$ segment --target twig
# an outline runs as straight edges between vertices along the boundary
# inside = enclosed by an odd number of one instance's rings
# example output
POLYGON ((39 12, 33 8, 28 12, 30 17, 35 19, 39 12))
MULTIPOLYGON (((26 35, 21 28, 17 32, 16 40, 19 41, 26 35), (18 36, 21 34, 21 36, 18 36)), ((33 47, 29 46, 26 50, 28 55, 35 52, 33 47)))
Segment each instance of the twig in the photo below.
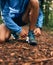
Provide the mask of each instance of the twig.
POLYGON ((35 59, 35 62, 41 62, 53 60, 53 57, 49 58, 47 58, 41 59, 35 59))

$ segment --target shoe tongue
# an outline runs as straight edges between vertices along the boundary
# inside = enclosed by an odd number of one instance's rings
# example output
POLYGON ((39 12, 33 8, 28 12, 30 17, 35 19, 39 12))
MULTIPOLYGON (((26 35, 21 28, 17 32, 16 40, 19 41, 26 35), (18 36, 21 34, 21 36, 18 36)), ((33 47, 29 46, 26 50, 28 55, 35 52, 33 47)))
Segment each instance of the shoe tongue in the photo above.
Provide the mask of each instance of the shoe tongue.
POLYGON ((31 30, 28 32, 33 34, 33 31, 31 30))
POLYGON ((28 34, 28 36, 33 37, 34 35, 33 31, 31 29, 28 34))

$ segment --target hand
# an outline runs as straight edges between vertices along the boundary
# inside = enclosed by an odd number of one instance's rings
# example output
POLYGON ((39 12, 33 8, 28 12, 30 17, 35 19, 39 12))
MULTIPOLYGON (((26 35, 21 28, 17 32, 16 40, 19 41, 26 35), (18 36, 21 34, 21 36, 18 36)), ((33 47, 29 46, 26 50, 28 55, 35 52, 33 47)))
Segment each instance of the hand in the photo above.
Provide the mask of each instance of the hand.
POLYGON ((36 28, 34 31, 34 32, 36 36, 40 36, 41 35, 41 31, 40 28, 36 28))
POLYGON ((27 31, 26 30, 22 28, 22 31, 20 32, 20 36, 24 38, 25 37, 27 36, 27 31))

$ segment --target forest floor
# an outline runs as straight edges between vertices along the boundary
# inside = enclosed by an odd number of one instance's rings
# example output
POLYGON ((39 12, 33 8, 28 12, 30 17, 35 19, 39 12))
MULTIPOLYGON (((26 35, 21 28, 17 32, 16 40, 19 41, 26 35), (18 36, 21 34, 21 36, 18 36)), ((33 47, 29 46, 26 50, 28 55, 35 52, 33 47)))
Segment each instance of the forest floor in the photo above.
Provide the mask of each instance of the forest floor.
POLYGON ((0 65, 53 65, 53 31, 46 31, 42 30, 42 35, 40 37, 36 37, 36 38, 38 42, 39 43, 35 46, 33 46, 25 42, 26 41, 21 39, 19 40, 11 40, 7 42, 3 43, 0 43, 0 65))

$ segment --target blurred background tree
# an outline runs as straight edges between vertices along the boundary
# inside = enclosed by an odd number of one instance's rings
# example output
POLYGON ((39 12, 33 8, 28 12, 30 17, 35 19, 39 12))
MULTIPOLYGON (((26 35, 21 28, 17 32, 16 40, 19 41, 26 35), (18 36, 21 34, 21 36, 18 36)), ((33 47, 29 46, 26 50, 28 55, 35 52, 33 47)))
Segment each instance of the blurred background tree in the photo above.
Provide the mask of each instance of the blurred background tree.
POLYGON ((53 0, 44 0, 43 6, 44 18, 44 26, 45 26, 52 29, 53 31, 53 0))
MULTIPOLYGON (((43 8, 43 13, 44 13, 44 26, 50 28, 53 30, 53 0, 42 0, 43 3, 42 3, 42 6, 41 7, 43 8)), ((2 21, 0 17, 0 22, 2 21)), ((0 9, 0 12, 1 12, 1 9, 0 9)), ((0 6, 0 8, 2 7, 0 6)), ((1 0, 0 0, 1 1, 1 0)), ((1 3, 1 2, 0 2, 1 3)), ((1 14, 1 13, 0 14, 1 14)))

